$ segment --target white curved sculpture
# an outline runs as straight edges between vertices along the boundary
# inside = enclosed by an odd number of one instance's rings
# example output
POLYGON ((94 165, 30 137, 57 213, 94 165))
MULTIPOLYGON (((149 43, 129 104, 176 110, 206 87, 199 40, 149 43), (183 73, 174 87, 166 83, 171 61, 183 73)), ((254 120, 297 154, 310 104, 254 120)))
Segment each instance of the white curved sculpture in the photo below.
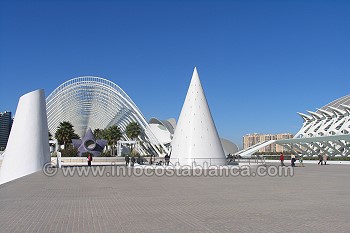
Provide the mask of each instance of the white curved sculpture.
POLYGON ((209 165, 222 165, 226 164, 224 152, 213 120, 211 114, 196 68, 195 67, 192 78, 180 116, 177 125, 172 143, 171 162, 172 164, 191 165, 194 161, 196 165, 203 165, 205 162, 209 165))
POLYGON ((0 184, 2 184, 38 171, 41 170, 44 164, 50 161, 50 157, 48 133, 48 129, 45 97, 44 90, 36 90, 22 96, 19 100, 14 121, 9 138, 0 172, 0 184))

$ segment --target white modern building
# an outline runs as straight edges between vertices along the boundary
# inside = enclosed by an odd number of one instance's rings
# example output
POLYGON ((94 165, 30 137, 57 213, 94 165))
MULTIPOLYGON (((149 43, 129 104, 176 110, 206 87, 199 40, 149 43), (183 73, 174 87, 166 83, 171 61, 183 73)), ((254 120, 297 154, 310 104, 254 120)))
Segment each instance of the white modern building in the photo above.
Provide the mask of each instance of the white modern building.
POLYGON ((300 130, 295 136, 295 138, 304 138, 326 136, 345 135, 350 133, 350 95, 348 95, 332 102, 314 112, 315 111, 308 111, 307 110, 308 114, 298 113, 302 118, 304 122, 300 130))
MULTIPOLYGON (((54 135, 60 122, 65 121, 72 123, 77 134, 81 137, 85 134, 88 128, 95 129, 103 129, 113 125, 118 125, 121 129, 123 133, 127 125, 131 122, 136 122, 141 126, 142 132, 138 140, 143 143, 138 144, 137 149, 141 155, 148 155, 163 156, 171 153, 171 145, 177 125, 177 121, 173 118, 166 120, 160 120, 156 118, 151 118, 148 122, 141 111, 127 94, 116 84, 104 78, 89 76, 85 76, 72 79, 62 84, 53 91, 46 99, 46 103, 49 132, 54 135)), ((223 144, 225 148, 224 151, 232 154, 236 145, 228 140, 222 139, 225 140, 223 144)), ((122 141, 132 141, 124 132, 123 135, 122 141)), ((201 123, 201 121, 193 120, 193 124, 201 123)))
MULTIPOLYGON (((103 129, 113 125, 118 125, 123 133, 130 122, 137 122, 143 131, 138 140, 143 141, 142 145, 137 148, 141 154, 152 154, 161 156, 165 153, 169 153, 168 147, 164 146, 164 142, 160 142, 152 130, 150 125, 145 118, 140 110, 128 95, 116 84, 104 78, 89 76, 85 76, 72 79, 62 84, 53 91, 46 99, 46 103, 49 131, 54 135, 60 122, 69 121, 73 125, 76 132, 81 138, 89 128, 94 129, 103 129)), ((123 140, 127 141, 131 141, 124 132, 123 135, 123 140)))
POLYGON ((299 153, 310 156, 316 156, 319 154, 326 154, 329 156, 350 156, 350 95, 347 95, 332 102, 314 111, 307 111, 309 114, 299 113, 303 120, 303 124, 301 128, 292 140, 280 140, 278 143, 291 150, 295 153, 299 153))
POLYGON ((172 141, 176 126, 176 122, 175 118, 173 118, 166 120, 160 120, 156 118, 152 118, 149 120, 149 124, 155 136, 158 138, 159 142, 163 144, 169 148, 171 141, 172 141))
POLYGON ((34 91, 24 95, 20 98, 15 119, 1 168, 0 183, 4 183, 40 170, 50 159, 49 139, 48 138, 49 132, 54 136, 60 122, 68 121, 73 125, 76 132, 82 138, 88 129, 104 129, 113 125, 118 125, 123 133, 123 143, 135 143, 125 133, 127 125, 132 122, 137 122, 140 126, 142 132, 138 139, 139 143, 136 148, 140 154, 159 156, 171 155, 172 162, 184 165, 195 163, 200 164, 206 162, 210 165, 221 165, 226 164, 226 154, 233 153, 238 150, 237 146, 228 140, 219 138, 196 68, 195 67, 178 123, 174 118, 166 120, 160 120, 153 118, 148 122, 131 98, 116 84, 103 78, 89 76, 74 78, 60 85, 46 98, 43 90, 34 91))
POLYGON ((350 156, 350 94, 334 101, 315 111, 307 111, 307 114, 303 113, 297 113, 302 117, 303 121, 302 127, 300 129, 295 135, 293 139, 272 140, 260 143, 237 153, 237 155, 246 156, 251 156, 252 154, 265 146, 275 143, 296 154, 301 154, 305 156, 316 156, 320 155, 335 156, 341 156, 345 157, 350 156))
MULTIPOLYGON (((46 98, 43 90, 33 91, 22 96, 19 101, 14 122, 0 172, 0 184, 5 183, 40 170, 50 162, 49 132, 54 135, 61 121, 69 121, 74 127, 77 133, 82 137, 88 129, 103 129, 113 125, 118 125, 121 129, 126 143, 131 141, 124 132, 128 123, 137 122, 141 127, 142 132, 139 137, 140 145, 137 149, 144 154, 152 154, 160 156, 172 153, 172 159, 181 165, 203 162, 207 162, 212 165, 226 164, 224 151, 213 120, 209 108, 196 68, 195 68, 187 95, 177 125, 175 119, 170 119, 165 121, 152 118, 148 123, 142 113, 128 95, 118 86, 112 82, 103 78, 88 76, 71 79, 58 87, 46 98)), ((235 150, 235 145, 226 140, 222 140, 229 151, 235 150)))

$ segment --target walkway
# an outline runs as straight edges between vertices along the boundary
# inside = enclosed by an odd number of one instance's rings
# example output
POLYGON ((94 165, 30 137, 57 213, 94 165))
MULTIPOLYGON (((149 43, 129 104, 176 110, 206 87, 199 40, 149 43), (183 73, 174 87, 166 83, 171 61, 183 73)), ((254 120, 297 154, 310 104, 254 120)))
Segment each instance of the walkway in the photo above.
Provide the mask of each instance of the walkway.
POLYGON ((60 173, 53 177, 48 177, 39 172, 0 186, 0 232, 160 232, 273 232, 349 232, 350 226, 349 218, 350 214, 350 166, 334 165, 320 166, 308 164, 304 168, 296 167, 294 177, 139 177, 92 177, 65 177, 60 173))

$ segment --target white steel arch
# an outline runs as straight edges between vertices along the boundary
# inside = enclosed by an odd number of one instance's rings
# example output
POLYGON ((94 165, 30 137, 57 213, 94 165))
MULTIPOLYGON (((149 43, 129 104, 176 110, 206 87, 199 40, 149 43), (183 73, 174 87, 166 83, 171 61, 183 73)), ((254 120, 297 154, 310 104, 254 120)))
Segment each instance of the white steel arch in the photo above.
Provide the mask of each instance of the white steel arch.
POLYGON ((302 118, 304 122, 300 130, 295 136, 295 138, 302 138, 315 137, 326 136, 341 135, 345 135, 350 133, 350 95, 347 95, 332 102, 317 110, 317 112, 308 111, 309 115, 301 113, 298 113, 302 118))
POLYGON ((326 154, 329 156, 350 156, 350 95, 347 95, 332 102, 319 109, 315 112, 311 111, 306 111, 310 114, 297 113, 303 118, 303 124, 301 128, 295 136, 294 139, 288 140, 281 140, 276 142, 294 153, 301 153, 305 155, 314 156, 320 154, 326 154))
MULTIPOLYGON (((166 147, 160 143, 151 130, 145 118, 137 106, 125 92, 116 84, 106 79, 92 76, 85 76, 71 79, 65 82, 55 89, 46 99, 46 103, 49 131, 54 135, 60 122, 64 121, 68 121, 72 123, 78 136, 83 136, 88 128, 94 129, 98 128, 103 129, 112 125, 118 125, 123 132, 127 124, 131 122, 136 122, 141 126, 143 133, 140 138, 144 143, 144 149, 149 148, 154 152, 159 155, 161 154, 156 146, 159 145, 167 152, 166 147)), ((128 140, 127 136, 123 133, 123 137, 128 140)))

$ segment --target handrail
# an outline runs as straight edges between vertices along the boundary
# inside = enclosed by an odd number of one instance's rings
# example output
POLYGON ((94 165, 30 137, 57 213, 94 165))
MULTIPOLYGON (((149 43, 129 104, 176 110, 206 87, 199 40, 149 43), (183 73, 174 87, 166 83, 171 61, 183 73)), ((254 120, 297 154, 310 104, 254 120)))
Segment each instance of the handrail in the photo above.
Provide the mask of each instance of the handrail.
MULTIPOLYGON (((192 158, 188 157, 182 158, 169 158, 169 165, 174 166, 181 165, 181 161, 186 161, 190 163, 199 164, 206 162, 208 166, 216 165, 221 162, 225 165, 227 165, 232 162, 241 163, 248 163, 249 165, 254 164, 265 164, 265 158, 262 156, 258 156, 253 158, 220 158, 192 158)), ((109 163, 107 162, 116 163, 125 163, 125 157, 94 157, 92 162, 103 163, 109 163)), ((62 164, 75 163, 84 163, 87 161, 85 157, 61 157, 62 164)), ((165 165, 166 160, 164 157, 140 157, 144 160, 144 163, 149 164, 151 158, 154 165, 165 165)), ((137 157, 136 158, 137 161, 137 157)))

